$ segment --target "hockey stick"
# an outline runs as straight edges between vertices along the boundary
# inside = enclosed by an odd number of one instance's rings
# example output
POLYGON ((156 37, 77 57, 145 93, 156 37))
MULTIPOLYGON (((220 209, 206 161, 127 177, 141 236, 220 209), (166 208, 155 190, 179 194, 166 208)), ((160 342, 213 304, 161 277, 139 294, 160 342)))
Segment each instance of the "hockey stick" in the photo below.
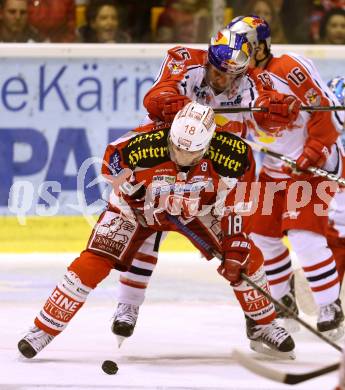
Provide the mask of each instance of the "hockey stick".
MULTIPOLYGON (((226 113, 230 113, 251 112, 267 112, 268 110, 267 108, 261 107, 225 107, 223 108, 215 108, 212 110, 216 113, 221 113, 219 114, 226 113)), ((306 111, 310 112, 315 111, 345 111, 345 106, 301 106, 299 111, 306 111)))
MULTIPOLYGON (((313 327, 299 317, 296 313, 286 306, 277 300, 270 294, 258 285, 251 280, 245 273, 241 273, 241 278, 246 281, 249 285, 259 292, 266 298, 275 305, 280 308, 280 310, 286 313, 307 329, 312 333, 327 343, 340 352, 342 352, 342 348, 321 333, 313 327)), ((176 217, 169 214, 167 214, 167 219, 171 222, 189 237, 193 241, 194 241, 207 252, 221 260, 222 260, 222 255, 185 225, 176 217)))
MULTIPOLYGON (((293 167, 296 167, 296 161, 287 156, 281 154, 273 151, 267 148, 246 139, 244 141, 249 145, 250 145, 252 149, 263 153, 278 159, 288 164, 293 167)), ((320 177, 324 177, 331 181, 334 181, 343 186, 345 186, 345 178, 340 177, 320 168, 314 167, 307 167, 307 171, 315 175, 320 177)))
POLYGON ((339 362, 310 372, 298 374, 286 373, 267 366, 261 364, 253 359, 249 356, 235 349, 232 356, 239 364, 246 368, 250 371, 260 376, 278 382, 293 385, 315 378, 334 371, 338 369, 340 365, 339 362))

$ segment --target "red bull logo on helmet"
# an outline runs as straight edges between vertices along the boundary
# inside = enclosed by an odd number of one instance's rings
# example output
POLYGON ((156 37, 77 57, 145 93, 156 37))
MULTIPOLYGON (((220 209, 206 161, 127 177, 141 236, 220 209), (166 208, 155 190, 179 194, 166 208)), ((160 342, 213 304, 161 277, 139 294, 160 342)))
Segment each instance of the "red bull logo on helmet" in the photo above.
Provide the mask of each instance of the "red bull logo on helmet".
POLYGON ((255 28, 260 25, 263 24, 265 24, 265 21, 262 19, 258 17, 247 16, 249 17, 243 17, 242 21, 251 27, 255 28))
POLYGON ((211 43, 214 45, 227 45, 229 44, 229 40, 220 30, 215 37, 213 42, 211 43))

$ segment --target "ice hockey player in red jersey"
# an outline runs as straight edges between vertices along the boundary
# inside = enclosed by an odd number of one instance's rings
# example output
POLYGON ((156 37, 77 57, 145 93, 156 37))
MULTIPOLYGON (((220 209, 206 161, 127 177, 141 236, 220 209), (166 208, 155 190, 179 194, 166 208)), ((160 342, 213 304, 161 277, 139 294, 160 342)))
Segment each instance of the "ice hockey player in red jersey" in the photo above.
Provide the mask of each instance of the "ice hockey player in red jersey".
MULTIPOLYGON (((113 269, 126 270, 131 266, 135 254, 146 238, 158 231, 177 231, 187 235, 178 225, 171 221, 172 215, 216 251, 223 258, 217 271, 230 282, 247 320, 247 335, 254 350, 277 354, 281 357, 294 358, 294 343, 290 335, 276 323, 274 305, 240 278, 244 271, 254 282, 269 291, 266 275, 263 270, 263 258, 246 234, 246 217, 236 212, 235 191, 239 182, 252 182, 255 178, 255 164, 251 150, 243 140, 232 134, 216 129, 213 109, 191 101, 179 112, 171 125, 159 125, 153 124, 132 133, 109 145, 105 152, 102 172, 113 185, 108 207, 101 215, 93 230, 85 250, 72 262, 63 278, 53 291, 34 321, 34 326, 18 343, 19 352, 27 358, 32 358, 65 329, 69 322, 83 305, 88 295, 113 269)), ((208 260, 214 257, 193 237, 186 235, 208 260)))
MULTIPOLYGON (((216 108, 239 107, 251 107, 258 105, 267 108, 268 112, 256 119, 251 112, 216 115, 216 123, 225 130, 244 135, 247 129, 246 122, 256 123, 259 129, 268 128, 290 123, 297 116, 299 104, 296 98, 287 96, 268 89, 263 88, 261 82, 255 80, 248 76, 247 71, 250 59, 250 49, 245 41, 238 35, 225 30, 218 33, 211 40, 208 51, 177 46, 169 50, 163 62, 156 80, 153 86, 147 93, 144 99, 144 104, 151 118, 165 122, 171 122, 178 110, 191 100, 216 108)), ((138 316, 140 306, 144 301, 146 289, 157 261, 157 253, 162 234, 160 233, 147 239, 135 256, 132 268, 127 272, 121 274, 118 292, 118 305, 112 325, 112 331, 121 338, 130 336, 133 332, 138 316)))
MULTIPOLYGON (((263 188, 268 188, 269 183, 274 183, 274 207, 270 213, 262 212, 263 202, 254 218, 251 237, 264 254, 266 271, 274 297, 298 312, 294 295, 293 271, 289 252, 282 242, 283 235, 286 234, 303 268, 315 301, 319 308, 317 323, 317 329, 336 339, 342 337, 344 317, 339 296, 340 285, 334 257, 327 244, 328 213, 320 211, 320 204, 327 210, 331 197, 336 188, 322 178, 304 173, 311 166, 320 167, 339 176, 342 172, 342 148, 338 139, 344 119, 339 112, 323 111, 301 112, 293 124, 269 131, 262 131, 253 124, 250 130, 251 135, 255 142, 272 150, 296 160, 297 171, 293 171, 281 161, 269 156, 265 156, 259 179, 263 188), (310 192, 310 199, 306 204, 300 203, 293 207, 288 208, 289 196, 297 184, 310 192), (330 184, 328 200, 320 200, 319 190, 330 184)), ((227 26, 231 31, 244 34, 252 45, 253 51, 251 76, 262 81, 263 85, 273 82, 273 86, 280 92, 294 95, 307 106, 335 106, 336 100, 334 95, 325 84, 311 61, 299 55, 291 53, 278 57, 273 56, 270 50, 270 29, 265 21, 255 16, 242 16, 236 18, 227 26)), ((266 192, 261 192, 261 203, 266 192)))

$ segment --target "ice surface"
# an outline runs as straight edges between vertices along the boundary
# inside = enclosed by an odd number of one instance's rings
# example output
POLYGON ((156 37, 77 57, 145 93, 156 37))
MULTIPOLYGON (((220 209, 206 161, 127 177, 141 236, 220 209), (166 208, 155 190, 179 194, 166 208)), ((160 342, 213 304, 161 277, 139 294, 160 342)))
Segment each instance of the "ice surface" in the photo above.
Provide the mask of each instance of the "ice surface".
POLYGON ((273 382, 259 377, 239 366, 231 359, 232 348, 240 348, 267 365, 292 373, 310 371, 338 361, 339 353, 304 329, 295 334, 297 360, 287 362, 275 362, 250 351, 245 333, 243 314, 236 302, 230 287, 216 272, 217 260, 207 262, 195 254, 179 254, 162 254, 148 290, 146 302, 141 308, 139 320, 134 335, 118 350, 115 337, 110 330, 111 317, 116 306, 115 289, 118 275, 115 271, 91 294, 87 302, 65 331, 32 360, 20 360, 16 347, 17 342, 31 324, 35 315, 65 270, 65 266, 74 258, 74 254, 58 254, 0 255, 0 390, 63 389, 133 389, 174 389, 281 390, 289 388, 308 390, 334 390, 338 373, 329 374, 293 387, 273 382), (116 361, 119 367, 118 375, 109 376, 102 372, 101 363, 108 359, 116 361))

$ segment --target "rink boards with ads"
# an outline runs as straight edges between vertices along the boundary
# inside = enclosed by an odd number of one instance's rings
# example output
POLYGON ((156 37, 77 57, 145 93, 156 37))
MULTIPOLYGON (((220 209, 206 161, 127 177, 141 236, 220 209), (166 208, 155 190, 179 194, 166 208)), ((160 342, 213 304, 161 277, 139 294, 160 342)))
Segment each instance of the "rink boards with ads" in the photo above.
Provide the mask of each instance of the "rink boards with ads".
MULTIPOLYGON (((172 45, 99 45, 7 44, 1 46, 0 104, 1 114, 0 137, 0 220, 0 251, 77 251, 83 249, 90 232, 90 217, 98 214, 104 207, 109 189, 99 174, 102 158, 106 145, 143 121, 145 117, 142 101, 145 94, 155 80, 166 52, 172 45)), ((344 51, 341 47, 321 46, 279 46, 273 46, 273 52, 278 55, 288 52, 296 52, 312 58, 325 81, 338 75, 344 75, 344 51)), ((193 250, 191 246, 183 237, 172 235, 165 242, 165 249, 193 250)), ((204 50, 204 45, 193 45, 204 50)))

